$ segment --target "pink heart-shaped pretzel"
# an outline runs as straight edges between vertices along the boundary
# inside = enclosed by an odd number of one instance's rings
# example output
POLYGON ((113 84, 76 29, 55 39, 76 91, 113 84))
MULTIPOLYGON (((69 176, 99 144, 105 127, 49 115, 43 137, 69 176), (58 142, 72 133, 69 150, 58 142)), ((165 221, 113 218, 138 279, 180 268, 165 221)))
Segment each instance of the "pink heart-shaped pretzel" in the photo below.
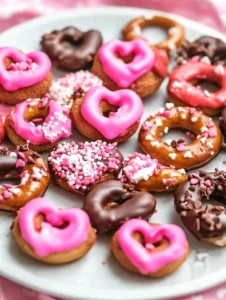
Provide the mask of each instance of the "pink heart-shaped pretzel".
POLYGON ((53 203, 44 198, 36 198, 25 205, 19 216, 19 223, 22 236, 27 243, 32 246, 36 254, 40 256, 46 256, 52 253, 63 252, 69 251, 77 247, 87 240, 89 224, 90 224, 89 217, 83 210, 76 208, 65 210, 61 210, 56 208, 53 203), (46 220, 41 223, 41 228, 38 232, 34 227, 34 219, 40 214, 44 214, 46 220), (66 223, 65 222, 69 224, 64 228, 60 228, 58 227, 66 223))
POLYGON ((81 113, 84 119, 95 128, 106 138, 110 140, 115 138, 123 134, 125 134, 129 127, 139 121, 143 113, 143 104, 140 98, 136 93, 131 90, 119 90, 114 92, 110 91, 106 88, 101 86, 97 86, 92 88, 87 92, 83 101, 81 109, 81 113), (118 111, 109 117, 105 117, 100 111, 99 105, 102 100, 106 100, 112 105, 118 107, 118 111))
POLYGON ((150 71, 154 64, 155 60, 155 54, 146 41, 140 39, 129 41, 123 41, 114 39, 108 42, 101 46, 98 52, 98 55, 103 67, 105 73, 120 87, 125 88, 129 87, 132 83, 145 74, 150 71), (121 56, 125 56, 134 55, 133 60, 127 64, 121 59, 116 57, 116 53, 121 56))
POLYGON ((25 54, 14 48, 8 47, 0 47, 0 83, 4 89, 8 91, 12 91, 16 90, 20 88, 27 87, 35 84, 41 81, 46 77, 49 72, 51 68, 51 61, 45 53, 40 51, 36 51, 25 54), (29 60, 36 64, 35 68, 28 71, 22 69, 20 70, 7 70, 5 64, 5 59, 7 58, 11 59, 15 63, 20 63, 24 62, 25 63, 29 60))
POLYGON ((131 219, 125 223, 121 226, 118 232, 118 241, 122 250, 127 257, 131 262, 141 273, 146 274, 150 272, 155 272, 166 265, 172 262, 176 261, 185 255, 186 249, 186 238, 185 234, 181 228, 173 224, 169 224, 152 226, 147 222, 143 220, 139 219, 131 219), (146 248, 138 241, 132 236, 135 232, 139 232, 143 235, 146 245, 154 248, 154 244, 161 241, 164 238, 168 239, 169 243, 169 246, 163 250, 159 252, 149 252, 148 247, 146 248))

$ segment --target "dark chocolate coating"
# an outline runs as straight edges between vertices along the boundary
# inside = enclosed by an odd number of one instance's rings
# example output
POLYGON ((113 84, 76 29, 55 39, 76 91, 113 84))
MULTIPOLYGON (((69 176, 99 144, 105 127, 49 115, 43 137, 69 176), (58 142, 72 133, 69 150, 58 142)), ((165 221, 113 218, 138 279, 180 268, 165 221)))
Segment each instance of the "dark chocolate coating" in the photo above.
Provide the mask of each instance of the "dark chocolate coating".
POLYGON ((180 215, 183 223, 194 236, 200 240, 217 237, 221 237, 226 231, 226 209, 222 206, 214 206, 209 204, 204 207, 202 202, 204 199, 211 200, 211 199, 226 204, 226 171, 220 171, 216 169, 215 172, 210 173, 200 170, 200 176, 193 173, 189 175, 189 179, 180 185, 175 192, 174 197, 175 208, 180 215), (190 179, 198 179, 198 184, 191 184, 190 179), (211 181, 211 186, 207 186, 204 182, 211 181))
POLYGON ((83 208, 89 216, 92 224, 94 228, 96 228, 98 233, 104 233, 118 228, 126 221, 133 218, 138 218, 147 219, 155 212, 156 202, 156 198, 150 194, 145 192, 137 192, 127 186, 123 185, 121 182, 114 180, 109 180, 100 184, 93 188, 89 194, 88 194, 84 203, 83 208), (111 203, 116 203, 119 205, 108 209, 104 208, 111 203))
POLYGON ((86 32, 82 32, 78 29, 70 26, 65 28, 61 30, 55 30, 48 34, 43 35, 41 41, 41 47, 43 51, 47 53, 50 58, 55 66, 61 69, 71 71, 76 71, 88 68, 91 64, 97 51, 102 44, 102 37, 99 31, 94 30, 90 30, 86 32), (73 49, 73 46, 77 46, 78 47, 73 49))
POLYGON ((207 56, 210 60, 212 64, 219 64, 226 65, 226 43, 224 43, 221 39, 208 36, 203 36, 198 39, 192 42, 185 41, 180 48, 179 48, 177 53, 178 57, 178 62, 182 61, 183 60, 188 60, 197 55, 201 57, 207 56))

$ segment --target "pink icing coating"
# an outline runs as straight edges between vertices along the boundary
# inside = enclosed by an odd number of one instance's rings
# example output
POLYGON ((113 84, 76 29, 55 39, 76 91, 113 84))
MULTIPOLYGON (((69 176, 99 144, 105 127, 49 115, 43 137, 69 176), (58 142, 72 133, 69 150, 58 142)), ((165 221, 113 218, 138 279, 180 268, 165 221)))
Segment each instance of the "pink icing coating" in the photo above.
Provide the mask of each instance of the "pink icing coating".
POLYGON ((101 86, 91 88, 86 94, 81 108, 81 113, 84 119, 95 128, 106 138, 110 140, 115 138, 126 133, 130 126, 139 121, 143 113, 143 104, 139 96, 134 92, 130 90, 119 90, 113 92, 101 86), (99 105, 102 100, 107 100, 111 105, 119 107, 118 111, 108 117, 103 116, 100 110, 99 105))
POLYGON ((44 198, 36 198, 25 205, 19 216, 19 225, 23 239, 30 245, 31 245, 37 255, 42 256, 46 256, 52 253, 56 253, 69 251, 79 246, 87 240, 88 236, 88 230, 90 223, 88 215, 83 210, 76 208, 65 210, 57 209, 51 202, 44 198), (35 230, 34 225, 34 219, 40 214, 45 214, 46 221, 41 222, 41 230, 39 231, 35 230), (62 225, 66 222, 70 223, 65 228, 61 229, 56 227, 62 225))
POLYGON ((130 41, 123 41, 115 39, 108 42, 101 46, 98 52, 98 55, 103 67, 105 73, 120 87, 125 88, 129 87, 132 83, 152 69, 155 61, 155 54, 146 41, 139 39, 134 40, 130 41), (116 57, 115 54, 119 54, 121 56, 127 56, 133 54, 134 56, 133 60, 129 64, 124 63, 122 59, 116 57))
POLYGON ((11 116, 10 124, 14 129, 16 133, 24 139, 29 141, 32 145, 38 145, 47 143, 51 142, 55 142, 62 138, 67 138, 72 134, 71 129, 71 121, 65 114, 64 108, 60 105, 53 101, 46 102, 46 97, 42 99, 36 99, 28 100, 24 102, 17 104, 15 109, 10 116, 11 116), (28 122, 25 121, 24 118, 25 111, 31 106, 35 105, 39 105, 40 109, 43 107, 43 103, 49 106, 49 111, 48 115, 45 119, 43 125, 36 126, 32 121, 28 122))
POLYGON ((46 77, 49 72, 51 68, 51 62, 48 56, 44 52, 38 51, 31 52, 27 54, 22 53, 15 48, 9 47, 0 47, 0 83, 6 91, 12 91, 16 90, 20 88, 27 87, 35 84, 41 81, 46 77), (12 59, 15 62, 21 63, 24 62, 29 63, 31 59, 36 64, 36 68, 27 69, 23 70, 21 66, 17 68, 10 70, 6 70, 4 59, 8 57, 12 59))
POLYGON ((131 219, 122 225, 118 231, 118 241, 121 248, 124 253, 134 266, 143 274, 147 274, 150 272, 155 272, 166 265, 172 262, 176 261, 181 258, 185 255, 186 247, 186 238, 185 234, 181 228, 176 225, 171 224, 152 226, 147 222, 143 220, 139 219, 131 219), (133 233, 140 232, 143 236, 146 244, 150 245, 151 244, 153 245, 158 242, 165 238, 169 239, 169 246, 165 249, 159 252, 154 252, 150 253, 142 244, 133 238, 133 233))

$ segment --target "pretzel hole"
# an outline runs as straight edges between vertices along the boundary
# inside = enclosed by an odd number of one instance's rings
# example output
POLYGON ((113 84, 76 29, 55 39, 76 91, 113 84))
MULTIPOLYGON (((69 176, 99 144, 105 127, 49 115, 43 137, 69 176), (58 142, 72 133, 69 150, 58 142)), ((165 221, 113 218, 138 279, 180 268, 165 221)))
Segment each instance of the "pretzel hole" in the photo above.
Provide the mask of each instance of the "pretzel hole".
POLYGON ((71 36, 65 36, 61 41, 61 42, 64 46, 65 48, 74 50, 79 49, 83 42, 83 37, 78 38, 77 40, 73 39, 73 37, 71 36))
POLYGON ((145 38, 148 42, 152 44, 156 44, 166 39, 167 35, 167 28, 161 27, 162 26, 152 25, 150 26, 146 25, 148 26, 144 26, 141 31, 141 36, 145 38))
POLYGON ((143 236, 140 232, 136 232, 133 234, 133 238, 140 242, 143 246, 144 247, 150 252, 158 252, 162 251, 168 247, 169 245, 169 241, 165 238, 164 238, 160 241, 153 243, 151 243, 151 244, 153 247, 152 249, 148 247, 150 245, 148 242, 146 243, 143 236))
MULTIPOLYGON (((41 225, 43 222, 47 222, 46 216, 43 214, 41 213, 37 216, 36 217, 34 221, 34 227, 36 231, 41 231, 41 225)), ((53 228, 54 227, 59 229, 63 229, 66 228, 69 224, 69 222, 67 221, 63 221, 63 223, 59 225, 56 226, 56 225, 51 224, 53 228)))
POLYGON ((220 90, 221 88, 219 84, 215 82, 208 80, 197 80, 199 79, 191 81, 192 85, 196 87, 201 88, 202 91, 206 91, 210 93, 214 93, 220 90))
POLYGON ((99 109, 100 107, 100 112, 101 112, 103 116, 108 118, 112 116, 118 111, 119 107, 111 105, 107 100, 103 100, 100 102, 99 109))
POLYGON ((124 63, 127 64, 131 63, 133 60, 136 54, 135 53, 129 54, 131 55, 123 56, 119 54, 121 53, 115 53, 115 56, 120 59, 123 60, 124 63))
POLYGON ((178 142, 177 143, 181 141, 182 138, 186 144, 192 143, 195 138, 196 138, 196 134, 193 132, 186 130, 188 129, 182 128, 170 128, 167 134, 165 134, 161 137, 162 141, 166 141, 170 140, 178 142))

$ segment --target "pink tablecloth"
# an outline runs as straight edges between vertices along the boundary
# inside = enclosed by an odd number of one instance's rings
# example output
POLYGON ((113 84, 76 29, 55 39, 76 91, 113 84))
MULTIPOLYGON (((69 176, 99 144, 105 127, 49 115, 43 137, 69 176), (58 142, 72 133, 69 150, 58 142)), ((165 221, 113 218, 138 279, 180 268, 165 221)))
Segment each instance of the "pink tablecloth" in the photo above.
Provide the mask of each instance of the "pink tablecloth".
MULTIPOLYGON (((54 11, 81 7, 103 5, 117 5, 130 6, 150 8, 175 13, 198 21, 210 26, 223 32, 226 32, 226 10, 226 0, 141 0, 66 0, 62 1, 50 0, 1 0, 0 21, 0 32, 12 26, 22 22, 44 14, 54 13, 54 11)), ((5 279, 0 276, 0 300, 55 300, 55 298, 24 288, 5 279)), ((226 283, 215 288, 199 294, 185 297, 182 300, 207 300, 226 299, 226 283)))

